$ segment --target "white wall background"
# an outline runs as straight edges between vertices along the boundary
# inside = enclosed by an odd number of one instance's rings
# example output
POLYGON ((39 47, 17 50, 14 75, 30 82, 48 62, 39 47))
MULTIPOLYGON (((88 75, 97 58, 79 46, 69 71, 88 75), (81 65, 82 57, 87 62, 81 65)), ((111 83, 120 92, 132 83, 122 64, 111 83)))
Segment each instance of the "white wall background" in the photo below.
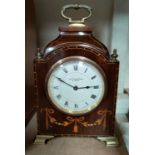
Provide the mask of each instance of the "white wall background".
POLYGON ((128 0, 84 0, 86 1, 80 0, 34 0, 35 4, 36 13, 38 30, 39 40, 39 45, 41 49, 50 41, 54 39, 58 36, 58 27, 65 24, 67 25, 69 23, 64 19, 62 18, 60 12, 63 5, 70 4, 85 4, 90 6, 93 8, 93 12, 92 17, 87 20, 86 23, 94 27, 94 36, 106 45, 109 50, 110 54, 112 50, 112 49, 116 48, 118 51, 120 63, 120 71, 119 78, 118 93, 122 93, 124 88, 128 88, 128 0))
POLYGON ((129 88, 129 79, 128 81, 129 73, 129 25, 129 7, 128 0, 114 0, 113 16, 112 23, 112 28, 111 45, 111 50, 115 48, 118 50, 119 57, 120 63, 119 81, 119 83, 118 92, 120 93, 122 92, 124 88, 129 88))

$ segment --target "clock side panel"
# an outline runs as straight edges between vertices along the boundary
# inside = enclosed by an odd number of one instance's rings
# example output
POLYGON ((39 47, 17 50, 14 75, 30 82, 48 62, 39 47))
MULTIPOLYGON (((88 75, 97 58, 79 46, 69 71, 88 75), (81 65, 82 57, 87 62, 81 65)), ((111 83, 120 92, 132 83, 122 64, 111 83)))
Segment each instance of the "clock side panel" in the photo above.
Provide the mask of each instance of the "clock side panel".
POLYGON ((119 65, 118 62, 111 62, 110 60, 106 60, 98 56, 96 52, 91 51, 91 53, 89 49, 84 49, 80 48, 80 49, 75 48, 75 49, 71 48, 73 49, 59 50, 50 55, 50 57, 46 59, 39 60, 35 62, 36 80, 36 97, 38 105, 38 134, 63 135, 95 136, 102 135, 114 135, 115 113, 115 107, 117 92, 118 70, 119 65), (58 110, 49 100, 46 95, 45 80, 47 74, 51 66, 59 60, 65 57, 74 56, 80 56, 78 55, 86 57, 96 62, 104 71, 106 75, 108 88, 106 96, 101 102, 97 108, 87 114, 78 116, 74 116, 68 115, 58 110))

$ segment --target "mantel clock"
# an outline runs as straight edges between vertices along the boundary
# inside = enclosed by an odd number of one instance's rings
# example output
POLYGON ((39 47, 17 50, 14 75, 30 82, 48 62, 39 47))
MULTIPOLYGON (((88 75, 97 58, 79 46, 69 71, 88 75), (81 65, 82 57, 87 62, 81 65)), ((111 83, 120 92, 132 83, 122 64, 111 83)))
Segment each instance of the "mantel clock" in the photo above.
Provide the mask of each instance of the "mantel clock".
POLYGON ((61 12, 62 16, 68 19, 70 24, 67 26, 63 26, 59 27, 59 36, 45 47, 42 53, 40 51, 37 53, 37 57, 34 61, 34 68, 35 88, 36 100, 38 107, 37 117, 38 119, 38 134, 34 143, 39 143, 49 138, 52 138, 56 136, 88 136, 95 137, 101 141, 105 141, 108 146, 116 146, 118 143, 117 139, 114 134, 115 118, 115 114, 117 90, 119 63, 117 59, 117 54, 115 49, 112 55, 110 55, 106 46, 99 41, 93 36, 91 27, 84 25, 84 20, 91 16, 91 7, 84 5, 74 5, 72 4, 64 6, 61 12), (81 20, 72 20, 72 18, 65 15, 67 9, 79 9, 82 8, 88 11, 89 15, 81 20))

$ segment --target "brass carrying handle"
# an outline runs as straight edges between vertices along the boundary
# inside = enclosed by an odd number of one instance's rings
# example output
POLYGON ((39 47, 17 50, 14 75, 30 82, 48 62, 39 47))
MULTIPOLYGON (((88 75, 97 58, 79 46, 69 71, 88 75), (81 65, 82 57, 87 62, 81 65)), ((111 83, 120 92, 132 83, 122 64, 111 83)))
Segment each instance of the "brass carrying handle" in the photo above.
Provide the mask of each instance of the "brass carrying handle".
POLYGON ((90 6, 79 4, 68 4, 70 5, 66 5, 62 7, 61 14, 63 18, 64 16, 64 18, 69 20, 69 23, 84 23, 85 20, 89 18, 92 14, 92 8, 90 6), (65 11, 67 11, 67 9, 73 9, 77 10, 82 8, 85 9, 88 11, 89 15, 85 17, 84 17, 80 20, 72 20, 72 18, 65 15, 65 11))

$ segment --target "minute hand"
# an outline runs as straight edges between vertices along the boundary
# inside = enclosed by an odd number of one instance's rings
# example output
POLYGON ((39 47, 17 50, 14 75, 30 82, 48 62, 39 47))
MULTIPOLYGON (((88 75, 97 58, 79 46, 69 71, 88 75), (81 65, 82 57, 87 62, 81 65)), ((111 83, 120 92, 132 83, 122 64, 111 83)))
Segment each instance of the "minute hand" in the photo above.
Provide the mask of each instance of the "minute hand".
POLYGON ((69 86, 73 88, 75 87, 71 85, 62 80, 61 78, 57 77, 56 77, 60 82, 64 83, 69 86))

